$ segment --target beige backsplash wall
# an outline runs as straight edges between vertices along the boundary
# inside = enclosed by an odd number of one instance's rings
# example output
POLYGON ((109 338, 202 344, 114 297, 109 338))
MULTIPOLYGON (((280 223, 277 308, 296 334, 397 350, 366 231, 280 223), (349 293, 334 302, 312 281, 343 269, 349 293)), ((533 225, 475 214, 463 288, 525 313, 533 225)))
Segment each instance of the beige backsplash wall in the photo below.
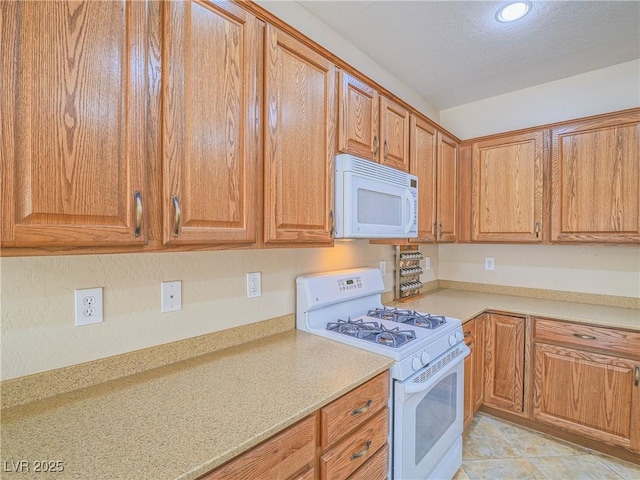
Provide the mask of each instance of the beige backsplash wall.
POLYGON ((618 246, 595 245, 589 246, 565 245, 530 245, 460 244, 458 245, 439 245, 438 279, 445 280, 524 287, 640 298, 640 245, 618 246), (491 271, 484 270, 484 257, 492 257, 495 261, 495 270, 491 271))
POLYGON ((364 266, 378 267, 380 259, 388 261, 385 288, 391 290, 393 286, 393 246, 370 246, 367 240, 354 241, 337 241, 335 248, 313 248, 145 254, 0 258, 1 280, 1 380, 7 379, 97 359, 260 321, 295 312, 295 278, 301 274, 364 266), (105 323, 80 327, 74 326, 74 289, 103 286, 105 323), (183 310, 176 312, 160 313, 160 282, 182 279, 183 310), (246 300, 246 272, 262 272, 262 297, 246 300))

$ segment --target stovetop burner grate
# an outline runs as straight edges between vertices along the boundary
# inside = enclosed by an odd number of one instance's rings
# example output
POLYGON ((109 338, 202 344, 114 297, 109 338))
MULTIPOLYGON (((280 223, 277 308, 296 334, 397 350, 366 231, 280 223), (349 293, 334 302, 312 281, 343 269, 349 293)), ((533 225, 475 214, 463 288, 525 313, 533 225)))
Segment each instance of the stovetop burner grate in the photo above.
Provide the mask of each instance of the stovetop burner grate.
POLYGON ((384 307, 380 308, 376 308, 368 311, 367 316, 375 318, 383 319, 427 329, 434 329, 446 323, 446 320, 444 316, 433 315, 428 313, 420 313, 412 310, 389 307, 384 307))
POLYGON ((387 346, 397 348, 417 338, 414 330, 400 330, 400 326, 390 329, 376 322, 365 321, 361 319, 352 321, 350 317, 348 320, 339 319, 334 322, 329 322, 326 327, 327 330, 387 346))

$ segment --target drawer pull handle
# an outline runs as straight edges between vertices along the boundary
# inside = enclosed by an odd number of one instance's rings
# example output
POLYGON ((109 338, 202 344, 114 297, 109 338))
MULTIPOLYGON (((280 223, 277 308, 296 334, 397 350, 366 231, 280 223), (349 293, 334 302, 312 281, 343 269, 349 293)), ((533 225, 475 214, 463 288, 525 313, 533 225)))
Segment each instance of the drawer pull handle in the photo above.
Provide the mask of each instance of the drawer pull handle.
POLYGON ((591 335, 574 333, 573 335, 576 337, 583 339, 590 340, 595 340, 596 338, 596 337, 591 335))
POLYGON ((640 366, 636 366, 635 368, 634 383, 635 386, 638 386, 640 382, 640 366))
POLYGON ((471 336, 471 332, 465 332, 464 335, 465 339, 466 338, 471 336))
POLYGON ((364 413, 369 410, 370 407, 372 403, 371 399, 365 403, 365 405, 359 408, 352 411, 350 415, 355 416, 364 413))
POLYGON ((370 448, 371 442, 370 440, 366 442, 364 449, 351 455, 350 459, 353 460, 357 459, 366 455, 370 448))

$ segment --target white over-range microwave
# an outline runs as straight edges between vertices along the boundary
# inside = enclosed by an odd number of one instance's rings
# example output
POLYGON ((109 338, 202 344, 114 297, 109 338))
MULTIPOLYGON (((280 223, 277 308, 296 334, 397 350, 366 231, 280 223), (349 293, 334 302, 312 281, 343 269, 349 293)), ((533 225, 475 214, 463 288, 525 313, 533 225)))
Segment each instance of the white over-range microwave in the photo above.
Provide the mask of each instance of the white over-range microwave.
POLYGON ((335 217, 334 238, 417 238, 418 190, 418 180, 416 176, 347 154, 340 154, 335 157, 335 217))

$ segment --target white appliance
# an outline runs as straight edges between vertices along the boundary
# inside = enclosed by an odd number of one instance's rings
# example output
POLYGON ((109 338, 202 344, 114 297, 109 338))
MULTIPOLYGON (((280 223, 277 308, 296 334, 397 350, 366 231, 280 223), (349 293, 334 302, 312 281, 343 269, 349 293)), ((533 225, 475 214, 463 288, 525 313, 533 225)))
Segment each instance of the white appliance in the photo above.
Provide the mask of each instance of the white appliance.
POLYGON ((390 422, 391 428, 389 441, 392 453, 390 457, 389 478, 397 480, 451 479, 461 465, 462 454, 464 359, 470 352, 464 343, 461 321, 450 317, 384 307, 380 301, 384 286, 380 270, 372 268, 360 268, 297 277, 296 325, 298 329, 393 358, 395 362, 390 370, 391 375, 390 422))
POLYGON ((408 238, 417 237, 418 189, 417 177, 405 172, 346 154, 340 154, 335 157, 335 217, 334 238, 408 238))

